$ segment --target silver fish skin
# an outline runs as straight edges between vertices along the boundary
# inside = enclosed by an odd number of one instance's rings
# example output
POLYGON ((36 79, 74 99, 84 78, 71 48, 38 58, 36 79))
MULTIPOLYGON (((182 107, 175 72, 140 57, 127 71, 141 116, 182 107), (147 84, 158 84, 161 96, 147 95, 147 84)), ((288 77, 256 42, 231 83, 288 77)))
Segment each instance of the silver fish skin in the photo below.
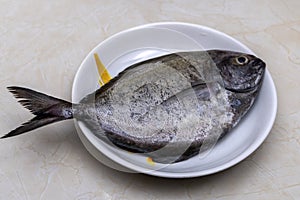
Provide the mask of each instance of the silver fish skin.
POLYGON ((77 104, 73 104, 29 89, 18 87, 9 87, 9 89, 17 98, 21 98, 20 103, 30 110, 36 117, 4 136, 8 137, 21 134, 47 124, 62 120, 74 118, 85 123, 96 136, 111 144, 128 151, 147 154, 156 162, 167 163, 183 161, 196 155, 212 147, 216 142, 237 125, 250 109, 256 99, 262 84, 265 70, 265 63, 259 58, 244 53, 220 50, 182 52, 166 55, 141 62, 128 67, 108 83, 93 93, 88 95, 77 104))

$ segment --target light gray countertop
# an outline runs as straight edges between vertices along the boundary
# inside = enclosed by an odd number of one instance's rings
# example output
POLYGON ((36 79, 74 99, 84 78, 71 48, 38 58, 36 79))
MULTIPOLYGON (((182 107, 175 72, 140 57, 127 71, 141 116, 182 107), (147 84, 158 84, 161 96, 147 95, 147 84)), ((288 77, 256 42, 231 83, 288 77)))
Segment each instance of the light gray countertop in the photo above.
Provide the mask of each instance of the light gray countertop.
POLYGON ((214 199, 218 200, 257 199, 300 199, 300 66, 300 1, 296 0, 281 1, 277 0, 236 1, 230 0, 204 1, 101 1, 91 0, 81 1, 77 0, 45 1, 30 0, 16 1, 1 0, 0 12, 0 134, 4 134, 31 118, 31 114, 20 106, 5 87, 13 85, 26 86, 67 100, 71 100, 71 89, 75 74, 82 61, 92 48, 105 39, 122 30, 147 23, 163 21, 176 21, 193 23, 208 26, 227 33, 246 45, 267 62, 268 67, 276 86, 278 94, 278 114, 272 131, 261 147, 241 163, 225 171, 205 177, 178 180, 158 178, 140 174, 124 173, 106 167, 92 157, 83 146, 77 134, 72 121, 65 121, 39 129, 24 135, 0 141, 0 199, 81 199, 123 199, 214 199))

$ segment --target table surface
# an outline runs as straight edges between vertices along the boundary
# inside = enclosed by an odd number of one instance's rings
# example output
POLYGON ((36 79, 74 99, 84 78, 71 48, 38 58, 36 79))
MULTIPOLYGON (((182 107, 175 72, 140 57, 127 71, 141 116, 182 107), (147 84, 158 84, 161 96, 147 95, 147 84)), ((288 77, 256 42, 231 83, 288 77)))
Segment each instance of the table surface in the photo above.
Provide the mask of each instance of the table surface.
POLYGON ((4 134, 33 116, 21 107, 6 89, 7 86, 16 85, 29 87, 67 100, 71 100, 71 90, 74 77, 82 61, 92 48, 105 39, 122 30, 151 22, 176 21, 205 25, 227 33, 245 44, 267 63, 278 92, 278 114, 272 131, 261 147, 241 163, 227 170, 210 176, 188 179, 167 179, 138 174, 120 172, 105 166, 92 157, 81 143, 72 121, 65 121, 36 130, 18 137, 0 140, 0 199, 120 199, 124 200, 131 199, 215 199, 219 200, 252 199, 300 199, 300 80, 300 0, 283 0, 235 1, 231 0, 201 1, 196 0, 184 1, 98 1, 94 0, 82 1, 78 0, 42 1, 29 0, 17 1, 1 0, 0 14, 0 134, 4 134))

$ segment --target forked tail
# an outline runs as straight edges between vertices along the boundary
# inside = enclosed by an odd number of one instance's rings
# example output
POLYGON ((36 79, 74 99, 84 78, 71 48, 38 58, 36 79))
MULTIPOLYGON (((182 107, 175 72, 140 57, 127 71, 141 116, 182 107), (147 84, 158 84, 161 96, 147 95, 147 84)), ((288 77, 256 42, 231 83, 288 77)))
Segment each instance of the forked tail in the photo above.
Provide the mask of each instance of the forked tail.
POLYGON ((23 124, 2 137, 0 138, 5 138, 18 135, 30 131, 48 124, 64 120, 73 118, 73 114, 72 103, 53 97, 47 95, 30 89, 20 87, 13 86, 7 88, 19 101, 23 106, 31 111, 36 116, 29 121, 23 124))

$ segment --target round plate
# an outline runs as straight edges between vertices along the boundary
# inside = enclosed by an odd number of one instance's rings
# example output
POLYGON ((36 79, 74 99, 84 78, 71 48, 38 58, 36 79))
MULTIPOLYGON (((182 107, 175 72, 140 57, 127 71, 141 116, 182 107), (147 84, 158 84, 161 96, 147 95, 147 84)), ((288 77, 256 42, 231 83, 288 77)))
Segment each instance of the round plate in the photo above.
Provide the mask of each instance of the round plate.
MULTIPOLYGON (((163 164, 150 162, 144 155, 136 154, 128 152, 107 144, 96 137, 82 122, 76 121, 76 125, 80 137, 85 146, 93 156, 103 163, 118 170, 143 173, 156 176, 176 178, 196 177, 215 173, 228 168, 238 163, 244 159, 257 149, 266 138, 271 129, 275 119, 277 107, 277 100, 275 87, 269 72, 267 70, 260 94, 253 107, 240 123, 221 140, 215 146, 211 151, 203 155, 196 156, 185 161, 173 164, 163 164)), ((198 25, 183 23, 155 23, 137 27, 119 33, 105 40, 92 50, 82 63, 75 77, 72 92, 72 98, 73 102, 79 102, 83 97, 99 88, 98 81, 99 77, 94 59, 94 53, 97 53, 108 70, 113 77, 130 65, 154 57, 172 52, 190 50, 224 49, 254 54, 249 48, 227 35, 213 29, 198 25)))

